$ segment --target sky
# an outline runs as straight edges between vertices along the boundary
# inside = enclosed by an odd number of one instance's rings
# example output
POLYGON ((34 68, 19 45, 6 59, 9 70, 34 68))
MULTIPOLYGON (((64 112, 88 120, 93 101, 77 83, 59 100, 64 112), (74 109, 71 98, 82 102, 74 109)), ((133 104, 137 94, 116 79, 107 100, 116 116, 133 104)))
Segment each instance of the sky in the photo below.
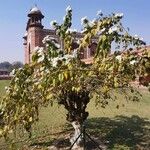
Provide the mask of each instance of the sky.
POLYGON ((137 35, 142 38, 146 41, 149 46, 150 44, 150 0, 1 0, 0 7, 0 62, 7 61, 11 62, 18 61, 24 62, 24 55, 23 40, 22 38, 25 32, 26 24, 28 19, 27 15, 30 9, 36 4, 41 10, 45 17, 43 21, 44 28, 50 28, 50 21, 57 20, 60 24, 62 21, 62 19, 65 14, 65 10, 68 5, 72 6, 73 12, 73 27, 79 30, 83 27, 81 27, 80 19, 85 16, 92 20, 96 17, 96 12, 101 9, 104 14, 109 14, 113 12, 116 13, 120 13, 120 12, 124 14, 123 23, 126 28, 129 27, 131 35, 137 35))

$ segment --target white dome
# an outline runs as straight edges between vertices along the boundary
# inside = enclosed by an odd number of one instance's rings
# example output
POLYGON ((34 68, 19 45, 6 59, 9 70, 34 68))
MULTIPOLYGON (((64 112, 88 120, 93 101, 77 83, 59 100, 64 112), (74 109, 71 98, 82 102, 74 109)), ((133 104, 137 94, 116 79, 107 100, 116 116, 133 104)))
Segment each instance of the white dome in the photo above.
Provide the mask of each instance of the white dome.
POLYGON ((30 11, 28 14, 28 17, 32 17, 33 15, 37 15, 41 17, 41 18, 45 18, 44 17, 40 9, 36 6, 34 6, 30 11))
POLYGON ((33 12, 31 13, 36 12, 41 12, 39 8, 36 7, 38 6, 34 6, 30 11, 30 13, 33 12))
POLYGON ((35 6, 32 8, 31 9, 29 13, 29 15, 35 14, 39 14, 42 15, 41 10, 36 6, 35 6))

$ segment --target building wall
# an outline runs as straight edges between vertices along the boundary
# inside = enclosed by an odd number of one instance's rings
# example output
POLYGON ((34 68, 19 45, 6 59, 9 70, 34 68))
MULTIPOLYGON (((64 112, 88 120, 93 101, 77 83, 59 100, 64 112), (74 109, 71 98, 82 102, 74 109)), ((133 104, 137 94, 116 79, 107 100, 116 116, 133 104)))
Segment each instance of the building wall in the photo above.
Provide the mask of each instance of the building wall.
MULTIPOLYGON (((35 47, 40 47, 44 46, 42 42, 43 38, 48 35, 49 35, 54 38, 59 42, 57 43, 60 43, 60 39, 59 38, 56 34, 54 30, 42 29, 38 27, 32 27, 28 29, 27 36, 26 45, 24 45, 25 53, 25 63, 30 63, 31 61, 32 53, 35 47)), ((82 59, 86 59, 91 57, 93 55, 93 51, 94 52, 96 47, 94 46, 90 46, 92 47, 87 47, 87 48, 82 50, 82 54, 81 55, 82 59)), ((80 39, 84 36, 80 33, 77 33, 75 36, 76 41, 75 42, 79 39, 80 39)))

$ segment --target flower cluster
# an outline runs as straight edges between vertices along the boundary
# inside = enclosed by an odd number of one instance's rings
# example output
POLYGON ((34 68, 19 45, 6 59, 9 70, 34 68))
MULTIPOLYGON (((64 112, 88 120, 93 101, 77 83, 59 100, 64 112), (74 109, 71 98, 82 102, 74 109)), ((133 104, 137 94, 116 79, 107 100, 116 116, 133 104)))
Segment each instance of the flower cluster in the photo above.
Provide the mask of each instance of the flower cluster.
POLYGON ((123 13, 117 13, 113 16, 116 18, 121 19, 123 17, 123 13))
POLYGON ((56 28, 57 22, 58 21, 54 20, 50 22, 50 25, 54 28, 56 28))
POLYGON ((34 51, 36 52, 34 53, 37 53, 38 58, 37 62, 39 63, 43 62, 44 58, 45 58, 44 53, 44 48, 42 47, 35 47, 34 51))
MULTIPOLYGON (((92 21, 90 21, 86 18, 88 17, 86 16, 82 18, 81 19, 81 25, 83 25, 85 29, 90 27, 91 28, 95 25, 96 21, 95 17, 92 21)), ((85 32, 83 31, 82 31, 83 33, 85 32)))
POLYGON ((68 34, 69 33, 76 33, 78 31, 75 29, 68 28, 70 29, 67 29, 66 33, 68 34))
POLYGON ((58 64, 63 62, 66 66, 72 59, 77 58, 77 50, 76 49, 71 53, 73 54, 68 54, 61 56, 60 54, 59 56, 52 59, 51 58, 51 63, 52 67, 57 67, 58 64))
POLYGON ((54 38, 49 35, 48 35, 42 40, 43 44, 46 44, 46 46, 49 46, 49 43, 53 44, 55 47, 59 49, 60 48, 60 44, 57 43, 55 38, 54 38))
POLYGON ((86 16, 82 18, 81 19, 81 25, 87 24, 88 22, 87 16, 86 16))
POLYGON ((72 9, 70 5, 66 8, 66 11, 67 13, 71 11, 72 11, 72 9))
POLYGON ((14 76, 16 71, 16 69, 14 69, 10 72, 10 76, 14 76))
POLYGON ((118 61, 120 63, 122 61, 122 57, 123 56, 119 55, 115 57, 118 61))
POLYGON ((130 64, 133 65, 137 63, 137 61, 136 60, 132 60, 131 62, 130 60, 130 64))
POLYGON ((120 29, 116 26, 112 27, 108 30, 109 35, 110 34, 118 31, 120 29))
POLYGON ((95 15, 99 16, 103 16, 103 14, 101 10, 97 11, 97 14, 95 15))

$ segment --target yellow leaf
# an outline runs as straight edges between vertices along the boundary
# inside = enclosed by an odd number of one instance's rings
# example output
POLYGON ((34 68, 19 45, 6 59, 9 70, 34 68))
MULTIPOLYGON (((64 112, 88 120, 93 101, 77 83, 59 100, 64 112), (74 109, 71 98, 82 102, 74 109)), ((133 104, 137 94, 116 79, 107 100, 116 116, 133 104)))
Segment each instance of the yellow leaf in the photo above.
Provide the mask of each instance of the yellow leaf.
POLYGON ((42 89, 41 83, 39 86, 38 84, 38 89, 42 89))
POLYGON ((69 75, 67 71, 65 73, 64 71, 64 76, 66 80, 68 79, 68 75, 69 75))
POLYGON ((30 117, 29 120, 29 122, 32 122, 32 117, 30 117))
POLYGON ((53 79, 53 86, 57 85, 56 84, 56 79, 53 79))
POLYGON ((59 81, 63 82, 64 78, 64 76, 61 72, 61 74, 59 74, 58 79, 59 77, 59 81))
POLYGON ((76 91, 78 92, 82 89, 79 87, 75 89, 77 90, 76 91))
POLYGON ((0 129, 0 137, 3 133, 3 130, 0 129))
POLYGON ((52 94, 48 94, 46 97, 46 99, 50 99, 54 96, 52 94))

